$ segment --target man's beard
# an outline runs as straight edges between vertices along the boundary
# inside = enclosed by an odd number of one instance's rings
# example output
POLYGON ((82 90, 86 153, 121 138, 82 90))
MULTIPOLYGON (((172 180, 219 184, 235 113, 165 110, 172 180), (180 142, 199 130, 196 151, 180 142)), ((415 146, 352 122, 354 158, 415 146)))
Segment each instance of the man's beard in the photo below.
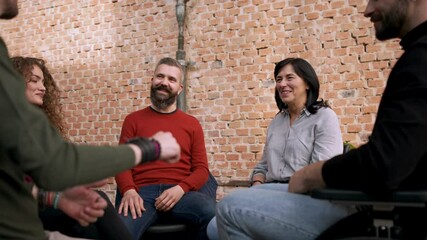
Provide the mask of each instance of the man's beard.
POLYGON ((381 18, 381 23, 380 27, 376 28, 376 38, 379 40, 386 40, 398 37, 400 37, 401 31, 405 20, 408 7, 408 1, 396 1, 401 4, 397 4, 388 11, 388 12, 381 15, 374 15, 370 18, 376 19, 374 18, 381 18))
POLYGON ((164 86, 162 86, 154 87, 152 84, 150 92, 150 98, 153 105, 157 108, 161 110, 163 110, 175 103, 177 98, 178 93, 173 92, 168 88, 164 86), (168 95, 160 94, 157 93, 157 90, 161 90, 165 91, 169 94, 168 95))

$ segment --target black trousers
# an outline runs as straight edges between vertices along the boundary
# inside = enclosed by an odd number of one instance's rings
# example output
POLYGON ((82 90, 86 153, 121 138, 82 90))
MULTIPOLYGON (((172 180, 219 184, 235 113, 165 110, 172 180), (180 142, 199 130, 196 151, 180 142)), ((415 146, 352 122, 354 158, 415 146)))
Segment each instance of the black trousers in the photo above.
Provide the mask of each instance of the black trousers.
POLYGON ((101 197, 102 197, 107 201, 108 205, 103 216, 99 218, 96 222, 86 227, 81 226, 77 221, 68 216, 60 210, 50 208, 40 211, 39 212, 39 216, 43 224, 45 230, 54 231, 58 231, 68 236, 73 237, 108 240, 131 240, 132 238, 128 230, 119 217, 114 207, 105 193, 101 191, 97 191, 101 197))

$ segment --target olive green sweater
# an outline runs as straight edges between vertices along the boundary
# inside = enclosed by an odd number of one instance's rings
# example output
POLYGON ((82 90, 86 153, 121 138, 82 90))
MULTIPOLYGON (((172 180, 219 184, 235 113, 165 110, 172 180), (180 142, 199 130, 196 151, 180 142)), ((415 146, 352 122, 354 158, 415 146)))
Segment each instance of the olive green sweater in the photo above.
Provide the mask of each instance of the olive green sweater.
POLYGON ((45 239, 42 225, 38 217, 37 204, 30 191, 30 185, 24 181, 24 176, 29 175, 38 187, 48 190, 57 191, 72 186, 95 181, 114 175, 126 169, 133 167, 135 157, 133 151, 127 146, 106 147, 84 146, 79 146, 65 142, 55 128, 50 125, 49 121, 42 111, 28 102, 25 96, 25 83, 19 74, 15 72, 11 64, 5 43, 0 37, 0 168, 0 239, 45 239))

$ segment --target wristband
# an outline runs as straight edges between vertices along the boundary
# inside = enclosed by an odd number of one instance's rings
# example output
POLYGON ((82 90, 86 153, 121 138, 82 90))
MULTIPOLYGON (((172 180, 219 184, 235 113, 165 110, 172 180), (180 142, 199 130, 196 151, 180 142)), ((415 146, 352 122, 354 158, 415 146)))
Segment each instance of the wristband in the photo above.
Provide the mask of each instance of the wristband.
POLYGON ((155 155, 156 157, 154 158, 158 159, 160 158, 161 148, 161 146, 159 142, 155 140, 153 140, 155 145, 155 155))
POLYGON ((54 197, 53 206, 54 209, 57 209, 59 200, 60 198, 60 193, 58 192, 56 192, 54 197))
POLYGON ((152 161, 159 159, 161 151, 161 150, 159 142, 153 139, 149 139, 140 137, 136 137, 136 138, 129 139, 126 143, 130 144, 134 144, 139 147, 142 153, 141 162, 142 163, 144 163, 152 161))

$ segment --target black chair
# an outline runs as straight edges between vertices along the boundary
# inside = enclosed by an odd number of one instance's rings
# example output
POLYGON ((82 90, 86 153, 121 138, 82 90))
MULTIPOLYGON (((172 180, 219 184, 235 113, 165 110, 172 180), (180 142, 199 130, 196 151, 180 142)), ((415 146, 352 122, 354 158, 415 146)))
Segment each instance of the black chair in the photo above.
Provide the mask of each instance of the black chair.
POLYGON ((182 223, 164 222, 158 222, 148 228, 145 232, 141 239, 148 240, 160 240, 181 239, 190 239, 194 238, 190 229, 187 225, 182 223))
POLYGON ((394 192, 388 196, 379 198, 375 196, 371 196, 359 191, 339 190, 326 188, 312 191, 311 196, 314 198, 329 200, 340 204, 353 205, 357 209, 356 213, 345 218, 329 228, 317 238, 317 240, 334 239, 401 239, 410 240, 427 239, 427 191, 400 191, 394 192))

